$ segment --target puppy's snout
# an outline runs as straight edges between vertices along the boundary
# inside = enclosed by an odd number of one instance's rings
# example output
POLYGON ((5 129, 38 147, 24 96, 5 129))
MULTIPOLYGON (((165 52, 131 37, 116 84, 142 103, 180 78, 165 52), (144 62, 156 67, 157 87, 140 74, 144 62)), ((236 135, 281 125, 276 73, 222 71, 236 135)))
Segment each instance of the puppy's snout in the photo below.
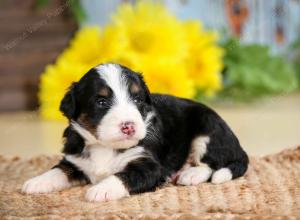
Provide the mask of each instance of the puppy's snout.
POLYGON ((134 135, 135 133, 135 123, 130 121, 126 121, 126 122, 121 123, 121 131, 122 133, 127 135, 130 136, 134 135))

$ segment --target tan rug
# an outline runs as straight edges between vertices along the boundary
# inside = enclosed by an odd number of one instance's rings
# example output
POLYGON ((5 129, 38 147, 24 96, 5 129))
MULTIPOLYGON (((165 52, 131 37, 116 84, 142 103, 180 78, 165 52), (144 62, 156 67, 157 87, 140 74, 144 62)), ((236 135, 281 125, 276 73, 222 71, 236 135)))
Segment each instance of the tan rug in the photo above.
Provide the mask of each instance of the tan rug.
POLYGON ((115 201, 99 203, 90 203, 85 201, 84 195, 88 186, 69 189, 61 192, 41 195, 24 195, 20 193, 21 184, 27 179, 43 172, 53 166, 58 160, 60 156, 41 156, 26 160, 18 158, 10 158, 0 157, 0 219, 95 219, 129 219, 133 218, 138 219, 256 219, 300 219, 300 147, 287 150, 280 153, 260 158, 252 157, 250 166, 245 177, 219 185, 208 183, 202 184, 196 187, 176 186, 168 185, 152 193, 146 193, 115 201))

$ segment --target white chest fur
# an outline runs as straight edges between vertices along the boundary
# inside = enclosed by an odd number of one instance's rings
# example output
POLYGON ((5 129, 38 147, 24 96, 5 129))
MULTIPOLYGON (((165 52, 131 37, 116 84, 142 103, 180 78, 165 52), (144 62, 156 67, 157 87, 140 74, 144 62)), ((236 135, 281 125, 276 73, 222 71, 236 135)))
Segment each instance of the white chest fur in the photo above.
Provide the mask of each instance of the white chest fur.
POLYGON ((90 179, 93 184, 98 182, 104 178, 110 175, 118 172, 125 168, 126 165, 131 161, 141 157, 146 157, 145 153, 144 148, 140 147, 136 147, 131 149, 126 150, 124 153, 118 153, 110 148, 106 148, 95 145, 93 146, 89 146, 87 154, 90 155, 85 157, 81 156, 66 155, 66 159, 75 165, 87 175, 90 179))

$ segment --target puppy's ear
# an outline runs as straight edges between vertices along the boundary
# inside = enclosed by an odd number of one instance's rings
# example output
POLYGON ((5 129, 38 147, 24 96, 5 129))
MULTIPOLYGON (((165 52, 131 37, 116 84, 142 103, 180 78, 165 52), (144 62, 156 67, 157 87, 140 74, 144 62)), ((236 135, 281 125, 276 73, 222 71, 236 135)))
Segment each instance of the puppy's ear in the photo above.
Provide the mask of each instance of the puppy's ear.
POLYGON ((150 106, 152 103, 150 95, 150 92, 148 87, 145 82, 143 77, 142 74, 139 73, 138 76, 139 76, 142 88, 145 92, 145 94, 146 100, 145 98, 146 104, 147 102, 150 106))
POLYGON ((76 109, 75 91, 76 83, 73 83, 70 87, 68 92, 65 95, 61 102, 60 106, 60 110, 69 120, 75 117, 76 109))
POLYGON ((83 149, 85 145, 85 141, 84 140, 77 132, 73 130, 71 126, 68 126, 65 130, 63 134, 64 142, 63 154, 78 154, 82 153, 83 149))

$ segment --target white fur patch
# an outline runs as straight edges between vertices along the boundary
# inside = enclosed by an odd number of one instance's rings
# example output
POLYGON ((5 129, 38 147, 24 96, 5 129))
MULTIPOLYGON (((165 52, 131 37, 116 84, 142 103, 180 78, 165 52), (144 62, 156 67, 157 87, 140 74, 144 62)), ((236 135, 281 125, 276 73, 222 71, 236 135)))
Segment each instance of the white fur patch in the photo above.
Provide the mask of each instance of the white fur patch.
POLYGON ((28 180, 24 184, 21 191, 24 193, 28 194, 43 193, 47 193, 60 190, 71 187, 71 183, 69 182, 67 177, 64 172, 60 169, 58 168, 54 168, 42 174, 41 175, 28 180))
POLYGON ((129 196, 129 192, 128 191, 123 184, 121 180, 117 177, 113 175, 108 177, 96 185, 93 186, 89 189, 88 190, 86 194, 86 199, 89 201, 106 201, 115 200, 124 197, 129 196))
POLYGON ((96 67, 96 68, 99 73, 100 78, 102 78, 112 90, 114 92, 115 100, 113 101, 117 102, 114 104, 119 104, 123 103, 124 104, 128 104, 129 98, 127 83, 125 79, 122 75, 122 70, 120 66, 116 64, 106 64, 96 67))
POLYGON ((140 147, 136 147, 131 149, 126 150, 124 153, 116 153, 113 149, 109 148, 100 147, 96 145, 94 146, 90 146, 87 148, 85 153, 90 156, 85 157, 81 157, 70 155, 66 155, 65 158, 69 161, 74 164, 88 176, 93 184, 98 182, 104 178, 108 176, 118 172, 125 168, 126 165, 131 161, 141 157, 146 157, 145 153, 144 148, 140 147))
POLYGON ((217 184, 229 181, 232 179, 232 171, 231 173, 230 169, 226 168, 222 168, 218 170, 213 173, 211 182, 215 184, 217 184))
POLYGON ((119 154, 117 155, 114 160, 111 167, 111 173, 116 173, 122 170, 126 167, 128 163, 139 158, 146 157, 149 155, 146 155, 144 148, 140 147, 134 147, 136 148, 129 149, 124 152, 125 153, 119 154))
POLYGON ((212 169, 206 165, 203 166, 191 167, 190 167, 180 173, 177 182, 177 184, 182 185, 197 185, 201 183, 206 182, 210 177, 212 173, 212 169))
POLYGON ((145 120, 146 125, 149 126, 151 123, 152 118, 155 117, 155 112, 151 111, 152 112, 148 112, 148 113, 145 120))
POLYGON ((192 141, 192 149, 193 161, 196 165, 200 165, 201 164, 200 160, 202 159, 205 154, 207 150, 207 145, 210 141, 210 138, 207 136, 200 136, 196 138, 192 141))
POLYGON ((106 114, 102 119, 99 126, 97 128, 97 135, 99 140, 105 145, 112 148, 128 148, 133 146, 137 144, 140 140, 144 138, 146 134, 146 125, 142 118, 142 117, 136 106, 130 98, 130 96, 128 93, 128 87, 126 79, 122 74, 122 70, 120 66, 115 64, 104 64, 106 65, 101 65, 96 68, 99 73, 99 75, 107 84, 111 88, 113 92, 114 98, 113 103, 109 110, 106 114), (135 133, 132 137, 128 138, 124 138, 124 134, 121 132, 120 125, 126 122, 133 122, 135 125, 135 133))

